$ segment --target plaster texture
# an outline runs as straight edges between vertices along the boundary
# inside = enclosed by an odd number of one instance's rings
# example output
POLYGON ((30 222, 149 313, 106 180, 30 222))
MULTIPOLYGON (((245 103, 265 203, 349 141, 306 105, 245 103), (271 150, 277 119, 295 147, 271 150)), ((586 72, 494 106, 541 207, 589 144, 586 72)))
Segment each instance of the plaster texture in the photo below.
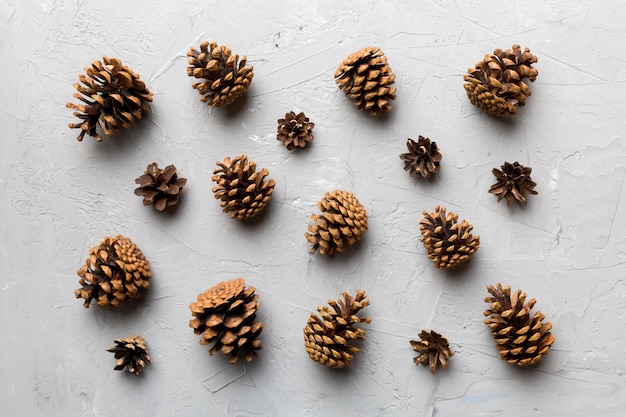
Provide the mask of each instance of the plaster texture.
POLYGON ((1 416, 385 416, 623 416, 626 405, 626 286, 624 97, 626 90, 626 3, 622 1, 351 1, 143 1, 0 0, 0 127, 0 329, 1 416), (76 120, 64 104, 71 100, 78 73, 104 55, 117 57, 141 75, 155 95, 151 115, 133 128, 99 144, 88 137, 80 144, 67 124, 76 120), (260 293, 259 317, 265 324, 259 361, 229 367, 224 356, 211 357, 188 326, 189 305, 200 291, 240 275, 260 293), (90 249, 105 236, 120 233, 133 238, 153 265, 152 288, 139 300, 114 311, 84 307, 74 296, 78 270, 90 249), (500 360, 483 320, 485 286, 499 282, 523 289, 553 324, 556 343, 539 367, 521 370, 500 360), (539 78, 531 84, 532 95, 517 116, 503 121, 487 116, 470 104, 463 89, 462 73, 494 48, 508 48, 517 42, 538 56, 539 78), (303 350, 302 329, 311 311, 347 290, 352 293, 359 287, 369 295, 367 339, 352 369, 336 372, 312 362, 303 350), (206 39, 227 45, 255 66, 255 76, 247 96, 229 108, 212 109, 202 104, 185 71, 187 49, 206 39), (333 71, 344 57, 367 44, 382 47, 396 76, 397 98, 389 115, 375 119, 359 112, 334 84, 333 71), (248 224, 227 217, 212 196, 210 179, 217 160, 246 153, 278 183, 270 205, 261 218, 248 224), (369 230, 358 246, 333 259, 311 254, 303 235, 322 195, 336 188, 352 191, 369 211, 369 230), (470 221, 481 238, 481 247, 468 265, 453 271, 436 270, 419 242, 418 220, 439 203, 470 221), (188 181, 180 206, 168 214, 154 211, 133 194, 134 180, 154 160, 161 166, 173 163, 188 181), (539 195, 529 197, 529 206, 509 209, 486 191, 494 181, 491 169, 516 160, 531 167, 539 195), (430 182, 408 176, 398 155, 406 151, 405 140, 422 134, 438 142, 444 154, 441 173, 430 182), (433 374, 415 365, 409 342, 421 329, 435 329, 448 337, 455 352, 448 371, 433 374), (113 355, 105 351, 115 339, 136 333, 145 336, 154 362, 140 377, 113 371, 113 355), (316 125, 311 148, 290 152, 276 140, 276 120, 290 110, 304 111, 316 125))

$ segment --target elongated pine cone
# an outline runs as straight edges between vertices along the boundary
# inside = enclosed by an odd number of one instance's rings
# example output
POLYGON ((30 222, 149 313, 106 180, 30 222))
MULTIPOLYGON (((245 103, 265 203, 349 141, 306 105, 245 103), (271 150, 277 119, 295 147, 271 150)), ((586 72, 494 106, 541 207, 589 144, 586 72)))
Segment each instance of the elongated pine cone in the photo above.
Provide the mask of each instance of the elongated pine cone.
POLYGON ((390 111, 392 107, 389 100, 396 100, 396 88, 392 86, 395 80, 395 76, 389 66, 385 55, 380 48, 369 46, 361 49, 349 55, 339 66, 334 74, 335 80, 338 85, 360 110, 368 110, 371 116, 376 116, 382 111, 390 111))
POLYGON ((194 318, 189 323, 195 334, 201 335, 200 345, 214 344, 209 351, 211 355, 221 352, 229 357, 230 364, 236 363, 239 357, 245 358, 246 362, 250 362, 259 355, 255 352, 263 347, 258 338, 264 327, 263 323, 256 321, 256 312, 260 305, 259 296, 255 294, 255 287, 250 286, 246 287, 244 279, 242 277, 220 283, 197 296, 197 302, 190 304, 189 308, 194 318))
POLYGON ((523 166, 516 161, 512 164, 506 161, 501 167, 501 171, 495 168, 491 171, 498 181, 490 187, 489 192, 498 196, 497 202, 499 202, 504 198, 507 202, 507 206, 511 208, 515 200, 524 204, 528 203, 525 194, 530 194, 534 195, 538 194, 534 189, 536 183, 532 180, 530 176, 532 168, 523 166))
POLYGON ((223 45, 219 46, 214 42, 203 41, 200 45, 200 52, 192 47, 186 55, 190 57, 187 69, 187 75, 204 80, 192 85, 202 96, 201 101, 206 103, 213 107, 221 107, 231 104, 246 92, 253 78, 253 66, 246 66, 247 59, 245 55, 239 60, 238 54, 232 54, 231 50, 223 45))
POLYGON ((296 147, 301 148, 305 148, 309 142, 313 140, 312 130, 315 126, 303 112, 296 114, 295 112, 291 111, 286 114, 284 118, 278 120, 278 129, 277 140, 281 141, 290 151, 296 147))
POLYGON ((419 334, 420 340, 410 340, 410 343, 414 351, 420 353, 414 358, 414 362, 417 366, 421 365, 426 366, 428 365, 432 374, 435 374, 440 365, 443 369, 448 369, 448 358, 453 355, 453 351, 450 348, 447 339, 440 334, 434 331, 429 331, 423 330, 419 334))
POLYGON ((113 370, 122 370, 127 367, 129 372, 138 375, 139 375, 145 366, 150 363, 150 358, 145 340, 141 336, 133 335, 128 338, 122 339, 114 339, 115 345, 108 348, 107 351, 114 353, 116 364, 113 370))
POLYGON ((129 128, 133 122, 142 118, 149 110, 149 102, 153 100, 153 95, 136 73, 126 66, 117 58, 103 57, 103 61, 95 60, 90 68, 85 68, 85 73, 78 76, 79 81, 73 85, 78 92, 72 96, 81 101, 79 104, 67 103, 66 107, 75 110, 74 115, 80 119, 81 123, 70 123, 68 127, 81 129, 77 139, 81 142, 86 133, 97 141, 102 141, 102 137, 97 129, 98 125, 104 134, 111 137, 121 128, 129 128))
POLYGON ((124 301, 136 298, 140 295, 140 288, 149 288, 152 275, 149 263, 139 248, 128 238, 120 235, 113 237, 105 237, 98 246, 91 248, 89 255, 84 266, 77 271, 81 288, 74 290, 76 298, 84 299, 84 307, 88 308, 92 300, 96 301, 98 306, 116 308, 124 301))
POLYGON ((353 327, 355 324, 372 322, 370 318, 361 318, 357 316, 358 312, 369 304, 364 290, 357 290, 355 297, 350 296, 347 292, 343 292, 343 300, 328 300, 329 306, 317 306, 318 315, 312 312, 303 331, 305 347, 307 352, 312 360, 331 368, 340 368, 351 365, 354 355, 361 350, 350 342, 355 341, 361 341, 365 339, 366 332, 360 328, 353 327))
POLYGON ((164 169, 160 169, 155 161, 147 167, 143 174, 134 181, 140 186, 133 191, 135 195, 143 197, 143 202, 144 206, 153 204, 157 211, 163 211, 167 207, 176 205, 179 201, 180 194, 183 190, 183 186, 186 185, 187 179, 183 178, 178 178, 175 165, 169 165, 164 169))
POLYGON ((412 177, 418 173, 424 178, 429 178, 432 173, 438 173, 440 169, 440 163, 442 155, 436 143, 420 135, 417 143, 411 137, 407 141, 407 147, 409 152, 401 154, 400 157, 405 163, 404 171, 409 171, 412 177))
POLYGON ((214 170, 212 180, 218 184, 212 188, 215 198, 221 200, 220 204, 224 212, 230 213, 230 217, 244 220, 252 218, 261 212, 269 202, 275 186, 275 180, 264 178, 270 173, 265 167, 256 173, 256 163, 249 160, 245 154, 232 159, 227 156, 223 162, 216 162, 220 168, 214 170))
POLYGON ((315 253, 318 248, 323 255, 332 255, 336 252, 344 252, 347 246, 352 245, 361 239, 362 234, 368 230, 367 221, 367 213, 364 207, 352 193, 340 190, 335 190, 330 193, 326 192, 317 206, 322 213, 321 215, 311 214, 312 223, 308 227, 308 231, 305 235, 306 239, 314 246, 310 249, 310 253, 315 253))
POLYGON ((490 284, 487 288, 491 296, 485 298, 485 302, 490 303, 490 308, 483 313, 487 317, 484 322, 489 328, 496 343, 496 347, 500 353, 500 358, 508 362, 522 367, 536 364, 544 357, 555 340, 550 331, 553 325, 549 322, 544 323, 545 315, 538 311, 531 315, 531 310, 537 301, 533 298, 526 303, 526 294, 519 289, 512 294, 510 286, 503 287, 499 282, 495 287, 490 284))
POLYGON ((493 54, 488 54, 473 68, 468 69, 468 73, 464 75, 464 87, 472 104, 489 114, 496 116, 505 116, 517 113, 517 106, 524 106, 526 100, 531 94, 530 88, 522 79, 527 78, 533 82, 538 74, 538 70, 531 65, 537 62, 537 58, 527 47, 522 51, 521 47, 517 44, 506 50, 495 49, 493 54))
POLYGON ((469 259, 475 253, 479 246, 480 242, 480 237, 471 235, 473 227, 466 219, 458 223, 458 214, 451 212, 446 215, 446 209, 437 205, 434 212, 430 213, 423 211, 424 218, 419 223, 422 236, 421 240, 427 250, 428 256, 435 264, 436 268, 449 268, 457 265, 469 259))

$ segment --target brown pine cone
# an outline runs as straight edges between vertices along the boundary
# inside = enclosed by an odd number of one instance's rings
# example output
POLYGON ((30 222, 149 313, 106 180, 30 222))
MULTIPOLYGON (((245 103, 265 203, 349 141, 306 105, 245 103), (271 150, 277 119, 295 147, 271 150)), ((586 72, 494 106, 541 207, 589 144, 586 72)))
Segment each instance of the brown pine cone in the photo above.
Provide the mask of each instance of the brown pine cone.
POLYGON ((107 351, 114 353, 116 360, 116 364, 113 370, 122 370, 127 367, 129 372, 138 375, 139 375, 145 366, 150 363, 150 358, 145 340, 141 336, 133 335, 128 338, 122 339, 114 339, 115 345, 108 348, 107 351))
POLYGON ((355 324, 372 322, 370 318, 361 318, 357 316, 358 312, 369 304, 364 290, 357 290, 355 297, 350 296, 347 292, 343 292, 343 300, 327 300, 330 307, 326 306, 317 307, 318 315, 312 312, 303 331, 306 350, 312 360, 331 368, 341 368, 351 364, 355 354, 359 352, 359 348, 351 344, 351 341, 364 341, 366 332, 360 328, 354 328, 355 324))
POLYGON ((420 231, 422 235, 421 240, 428 252, 428 256, 435 264, 436 268, 449 268, 457 265, 467 260, 475 253, 479 246, 480 242, 480 237, 471 235, 473 227, 470 223, 465 220, 459 223, 457 214, 452 212, 446 215, 446 209, 436 205, 434 214, 423 211, 424 218, 420 222, 420 231))
POLYGON ((392 107, 389 101, 396 99, 396 88, 392 86, 395 80, 395 76, 388 64, 385 54, 377 47, 370 46, 361 49, 351 54, 340 64, 335 73, 335 80, 338 85, 360 110, 368 110, 371 116, 376 116, 382 111, 389 111, 392 107))
POLYGON ((282 141, 289 151, 296 147, 305 148, 309 142, 313 140, 312 130, 315 126, 303 112, 298 113, 297 115, 293 111, 287 112, 284 118, 278 120, 278 129, 277 140, 282 141))
POLYGON ((190 57, 187 74, 196 78, 205 80, 192 85, 202 96, 201 101, 207 103, 213 107, 219 107, 226 106, 232 103, 246 92, 253 78, 253 66, 246 66, 247 60, 245 54, 240 60, 237 54, 233 55, 230 49, 224 46, 219 46, 214 42, 205 41, 200 44, 200 52, 192 47, 186 55, 190 57))
POLYGON ((317 205, 322 215, 311 214, 312 223, 308 227, 308 231, 305 235, 306 239, 314 246, 310 249, 310 253, 315 253, 318 248, 323 255, 332 255, 336 252, 344 252, 347 246, 352 245, 361 239, 362 234, 368 230, 367 223, 367 212, 363 206, 352 193, 340 190, 335 190, 331 193, 326 192, 321 201, 317 205))
POLYGON ((263 323, 256 321, 256 312, 260 305, 259 296, 255 294, 255 288, 251 286, 245 288, 245 282, 243 278, 237 278, 225 282, 221 282, 205 292, 198 295, 197 302, 190 304, 190 309, 194 318, 189 322, 189 326, 194 329, 194 333, 201 335, 200 345, 214 344, 209 351, 212 356, 220 351, 224 354, 229 355, 229 362, 232 364, 236 363, 239 357, 244 357, 247 363, 257 357, 257 350, 262 348, 261 342, 258 338, 264 327, 263 323))
POLYGON ((418 173, 424 178, 429 178, 432 173, 438 173, 440 169, 440 163, 442 155, 436 143, 420 135, 417 143, 410 138, 407 141, 408 153, 401 154, 400 157, 405 163, 404 171, 409 171, 412 177, 418 173))
POLYGON ((117 58, 103 57, 103 61, 93 61, 91 68, 85 68, 85 74, 78 75, 79 81, 73 85, 78 92, 72 96, 85 104, 66 103, 66 107, 75 110, 74 115, 83 121, 79 123, 70 123, 68 127, 82 129, 77 138, 81 142, 86 133, 97 141, 103 141, 97 129, 99 125, 105 135, 112 137, 120 128, 129 128, 133 122, 142 118, 149 109, 148 103, 152 101, 153 95, 136 73, 126 66, 117 58))
POLYGON ((508 207, 511 208, 515 200, 526 205, 527 201, 525 195, 530 194, 535 195, 539 194, 534 189, 536 183, 532 180, 530 176, 532 168, 523 166, 516 161, 512 164, 506 161, 501 167, 501 171, 495 168, 491 171, 498 181, 490 187, 489 192, 498 196, 497 202, 500 202, 505 197, 508 207))
POLYGON ((487 288, 492 297, 485 297, 485 302, 490 303, 490 309, 485 311, 484 315, 489 317, 484 321, 489 328, 496 343, 496 347, 500 353, 500 358, 508 362, 522 367, 537 364, 547 353, 555 339, 550 331, 553 325, 549 322, 543 323, 545 316, 538 310, 533 316, 530 312, 536 302, 535 298, 526 302, 526 294, 519 289, 512 295, 510 286, 503 287, 499 282, 494 288, 491 284, 487 288))
POLYGON ((77 271, 80 278, 79 283, 82 287, 74 291, 76 298, 84 299, 84 307, 88 308, 92 300, 96 300, 99 307, 106 307, 117 308, 121 302, 139 297, 139 288, 149 288, 152 275, 149 263, 139 248, 128 238, 120 235, 113 237, 105 237, 99 245, 92 248, 84 266, 77 271))
POLYGON ((177 177, 176 168, 174 165, 169 165, 164 169, 160 169, 155 161, 147 167, 143 175, 136 179, 134 182, 140 186, 134 190, 134 194, 143 197, 143 202, 144 206, 153 204, 157 211, 163 211, 166 207, 175 206, 179 201, 179 197, 188 179, 177 177))
POLYGON ((493 54, 487 54, 482 61, 477 63, 475 67, 468 69, 468 73, 464 75, 464 87, 472 104, 489 114, 496 116, 505 116, 517 113, 517 106, 524 106, 527 98, 532 94, 528 85, 522 81, 525 77, 534 82, 538 74, 538 70, 531 65, 537 62, 537 58, 527 47, 522 51, 521 47, 516 44, 510 49, 504 50, 496 49, 493 54))
POLYGON ((413 359, 416 366, 420 365, 429 366, 432 374, 436 373, 438 366, 440 366, 444 369, 448 369, 448 358, 453 355, 453 351, 450 348, 447 339, 440 334, 434 331, 429 331, 423 330, 419 334, 420 340, 411 340, 410 343, 414 351, 419 352, 418 356, 413 359))

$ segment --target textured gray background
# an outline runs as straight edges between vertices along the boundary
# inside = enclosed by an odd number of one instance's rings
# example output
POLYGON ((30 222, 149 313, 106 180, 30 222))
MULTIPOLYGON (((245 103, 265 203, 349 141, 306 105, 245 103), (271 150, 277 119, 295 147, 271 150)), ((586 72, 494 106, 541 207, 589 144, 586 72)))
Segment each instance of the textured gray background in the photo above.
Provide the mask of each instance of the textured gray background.
POLYGON ((624 312, 626 308, 626 213, 623 196, 625 169, 624 121, 626 10, 624 1, 315 1, 136 1, 0 0, 0 126, 0 324, 3 334, 0 350, 2 416, 267 416, 406 415, 557 416, 620 415, 626 404, 624 312), (102 143, 75 141, 71 111, 65 108, 81 69, 104 55, 118 57, 140 74, 155 93, 151 116, 136 127, 102 143), (229 367, 223 356, 211 357, 188 326, 190 301, 217 282, 242 275, 260 293, 263 350, 257 363, 229 367), (524 290, 554 324, 555 346, 538 368, 522 371, 499 360, 483 321, 485 286, 499 281, 524 290), (108 234, 129 235, 145 253, 154 268, 152 287, 139 301, 114 311, 83 308, 72 292, 78 286, 76 272, 92 247, 108 234), (499 121, 472 108, 463 91, 462 74, 485 54, 518 42, 539 56, 539 75, 525 108, 514 118, 499 121), (314 307, 358 287, 366 290, 372 304, 365 311, 372 320, 362 352, 351 369, 337 373, 312 362, 304 351, 301 330, 314 307), (208 38, 247 56, 256 73, 247 97, 228 109, 211 109, 201 103, 186 74, 186 50, 208 38), (381 46, 397 76, 398 98, 390 115, 375 119, 359 112, 334 85, 333 70, 346 55, 366 45, 381 46), (217 160, 244 153, 268 170, 278 184, 267 212, 256 223, 244 224, 226 216, 212 196, 210 176, 217 160), (369 230, 357 248, 332 259, 309 255, 304 233, 317 201, 334 187, 354 192, 369 212, 369 230), (451 273, 434 269, 419 241, 418 223, 422 210, 442 204, 472 222, 482 247, 467 266, 451 273), (159 214, 133 194, 134 181, 153 160, 164 166, 173 162, 188 181, 179 209, 159 214), (528 207, 509 209, 486 192, 494 180, 490 170, 507 160, 532 166, 539 196, 531 196, 528 207), (399 158, 407 138, 421 134, 436 140, 444 152, 441 174, 431 182, 409 177, 399 158), (446 334, 456 352, 448 371, 435 375, 413 365, 409 342, 424 327, 446 334), (113 371, 112 339, 142 333, 149 345, 154 363, 140 378, 113 371), (316 123, 313 147, 290 153, 275 138, 276 120, 289 110, 304 111, 316 123))

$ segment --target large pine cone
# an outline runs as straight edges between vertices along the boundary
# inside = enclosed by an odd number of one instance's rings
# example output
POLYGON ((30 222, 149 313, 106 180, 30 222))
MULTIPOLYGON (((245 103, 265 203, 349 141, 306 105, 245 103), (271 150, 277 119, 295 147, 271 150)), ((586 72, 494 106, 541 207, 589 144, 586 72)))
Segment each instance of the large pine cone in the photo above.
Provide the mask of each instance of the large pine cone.
POLYGON ((491 171, 498 181, 490 187, 489 192, 498 196, 498 202, 505 198, 507 202, 507 206, 511 208, 515 200, 526 205, 527 201, 525 195, 530 194, 534 195, 538 194, 534 189, 536 183, 532 180, 530 176, 532 168, 523 166, 516 161, 512 164, 506 161, 501 167, 501 171, 495 168, 491 171))
POLYGON ((367 221, 367 212, 363 206, 352 193, 340 190, 335 190, 331 193, 326 192, 321 201, 316 204, 322 213, 321 215, 311 214, 312 223, 308 227, 308 231, 305 235, 306 239, 314 246, 310 249, 310 253, 315 253, 318 248, 323 255, 332 255, 336 252, 344 252, 347 246, 352 245, 361 239, 362 234, 368 230, 367 221))
POLYGON ((124 339, 114 339, 115 345, 108 348, 107 351, 114 353, 116 360, 116 364, 113 370, 122 370, 127 367, 129 372, 138 375, 139 375, 145 366, 151 362, 150 358, 145 340, 140 336, 134 335, 124 339))
POLYGON ((416 366, 421 365, 426 366, 428 365, 432 374, 435 374, 440 365, 443 369, 448 369, 448 358, 453 355, 453 351, 450 348, 447 339, 440 334, 434 331, 429 331, 423 330, 419 334, 420 340, 410 340, 410 343, 414 351, 420 353, 413 359, 416 366))
POLYGON ((319 316, 312 312, 303 331, 306 350, 312 360, 332 368, 341 368, 351 364, 355 354, 359 352, 359 348, 351 344, 351 341, 363 341, 367 332, 353 325, 360 323, 371 323, 371 318, 358 318, 357 313, 369 304, 364 290, 357 290, 355 297, 350 296, 347 292, 343 292, 343 300, 328 300, 329 306, 321 306, 317 308, 319 316))
POLYGON ((407 141, 407 147, 409 152, 401 154, 400 157, 405 163, 404 171, 409 171, 412 177, 418 173, 424 178, 429 178, 432 173, 438 173, 440 169, 440 163, 442 155, 436 143, 420 135, 417 143, 411 137, 407 141))
POLYGON ((162 211, 167 207, 176 205, 179 201, 180 194, 183 190, 183 186, 186 185, 187 179, 177 177, 176 168, 174 165, 169 165, 164 169, 160 169, 155 161, 147 167, 143 175, 136 179, 134 182, 140 186, 134 190, 135 195, 144 197, 143 202, 144 206, 153 204, 157 211, 162 211))
POLYGON ((249 160, 245 154, 232 159, 227 156, 222 163, 216 162, 220 168, 214 170, 212 180, 218 184, 212 190, 216 199, 220 199, 223 211, 229 213, 231 218, 250 219, 262 211, 269 202, 275 186, 275 181, 271 179, 265 179, 269 172, 266 167, 256 173, 256 163, 249 160))
POLYGON ((152 275, 149 263, 139 248, 128 238, 121 235, 113 237, 105 237, 99 245, 92 248, 84 266, 77 271, 80 278, 79 283, 82 287, 74 291, 76 298, 84 299, 84 307, 88 308, 92 300, 96 300, 99 307, 106 307, 117 308, 121 302, 139 297, 139 288, 149 288, 152 275))
POLYGON ((351 54, 340 64, 335 73, 335 81, 360 110, 368 110, 371 116, 376 116, 382 111, 389 111, 392 107, 389 101, 396 99, 396 88, 392 86, 395 80, 395 76, 388 64, 385 54, 377 47, 370 46, 361 49, 351 54))
POLYGON ((422 236, 421 240, 428 252, 428 256, 435 264, 436 268, 449 268, 469 259, 471 255, 475 253, 479 246, 480 242, 480 237, 471 235, 473 227, 467 220, 463 220, 460 224, 458 221, 458 214, 451 212, 446 215, 446 209, 436 205, 434 214, 423 211, 424 218, 419 223, 422 236))
POLYGON ((470 68, 464 76, 465 83, 464 87, 471 102, 473 104, 489 114, 496 116, 505 116, 517 113, 517 106, 524 106, 527 98, 532 94, 528 85, 522 81, 525 77, 534 82, 538 74, 538 70, 531 65, 537 62, 537 58, 527 47, 522 51, 521 47, 516 44, 510 49, 505 50, 495 49, 493 54, 487 54, 482 61, 478 62, 474 68, 470 68))
POLYGON ((248 363, 258 356, 256 351, 262 348, 261 342, 258 338, 264 327, 263 323, 256 321, 256 312, 260 305, 259 296, 255 294, 255 288, 251 286, 245 288, 245 282, 243 278, 237 278, 225 282, 221 282, 212 288, 197 296, 197 302, 190 304, 190 309, 194 318, 189 322, 189 326, 194 329, 194 333, 201 335, 200 345, 214 344, 209 351, 212 356, 220 351, 224 354, 229 355, 229 363, 234 364, 241 355, 248 363))
POLYGON ((496 343, 496 347, 500 353, 500 358, 512 364, 523 366, 533 365, 540 361, 548 352, 555 339, 550 332, 553 325, 549 322, 543 323, 545 316, 538 310, 533 316, 530 312, 536 302, 535 298, 525 302, 526 294, 519 289, 512 295, 510 286, 503 287, 499 282, 494 288, 491 284, 487 288, 492 296, 484 298, 486 302, 490 303, 490 309, 485 311, 484 315, 489 317, 484 321, 489 328, 496 343))
POLYGON ((246 92, 253 78, 253 66, 246 66, 247 60, 245 54, 240 60, 237 54, 233 55, 230 49, 224 46, 219 46, 214 42, 205 41, 200 44, 200 52, 192 47, 187 54, 190 58, 187 74, 196 78, 205 80, 192 85, 202 96, 201 101, 207 103, 213 107, 222 107, 232 103, 246 92))
POLYGON ((86 75, 82 74, 78 76, 80 82, 73 85, 78 92, 72 96, 85 104, 66 103, 66 107, 75 110, 74 115, 81 119, 81 123, 70 123, 68 127, 82 129, 77 138, 81 142, 86 133, 97 141, 103 140, 97 129, 99 125, 105 135, 112 137, 118 129, 130 127, 133 122, 140 119, 149 109, 148 102, 152 101, 153 95, 136 73, 126 66, 117 58, 103 57, 103 61, 93 61, 91 68, 85 68, 86 75))
POLYGON ((297 115, 292 111, 286 113, 284 118, 278 120, 278 129, 277 140, 281 141, 290 151, 296 147, 305 148, 309 142, 313 140, 312 130, 315 126, 303 112, 298 113, 297 115))

